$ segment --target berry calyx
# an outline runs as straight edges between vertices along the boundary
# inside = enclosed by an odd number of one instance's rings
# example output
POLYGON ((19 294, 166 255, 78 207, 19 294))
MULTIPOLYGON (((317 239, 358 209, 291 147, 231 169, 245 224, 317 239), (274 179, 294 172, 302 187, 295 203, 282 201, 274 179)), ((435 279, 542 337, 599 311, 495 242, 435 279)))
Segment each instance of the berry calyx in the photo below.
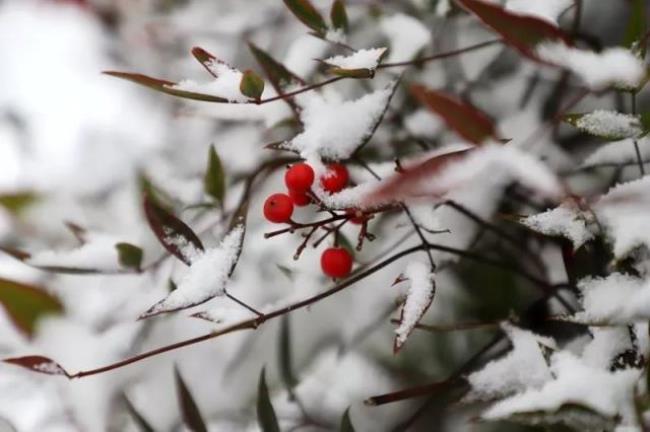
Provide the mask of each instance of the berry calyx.
POLYGON ((281 193, 277 193, 268 197, 264 203, 263 212, 266 219, 271 222, 276 223, 284 223, 289 222, 294 210, 294 203, 292 199, 289 195, 281 193))
POLYGON ((327 169, 327 173, 320 178, 321 185, 325 191, 332 193, 341 191, 347 184, 349 180, 349 174, 347 169, 344 165, 337 163, 328 165, 327 169))
POLYGON ((301 207, 305 206, 311 203, 311 199, 307 194, 306 192, 289 189, 289 194, 295 206, 301 207))
POLYGON ((362 210, 354 208, 349 208, 345 211, 348 216, 351 223, 360 225, 367 221, 369 218, 362 210))
POLYGON ((304 192, 310 189, 314 181, 314 172, 310 165, 303 163, 299 163, 290 167, 285 173, 285 178, 284 176, 285 183, 289 191, 304 192))
POLYGON ((321 267, 323 272, 328 276, 334 278, 343 278, 349 275, 352 269, 353 259, 351 254, 347 249, 339 247, 332 247, 325 250, 321 256, 321 267))

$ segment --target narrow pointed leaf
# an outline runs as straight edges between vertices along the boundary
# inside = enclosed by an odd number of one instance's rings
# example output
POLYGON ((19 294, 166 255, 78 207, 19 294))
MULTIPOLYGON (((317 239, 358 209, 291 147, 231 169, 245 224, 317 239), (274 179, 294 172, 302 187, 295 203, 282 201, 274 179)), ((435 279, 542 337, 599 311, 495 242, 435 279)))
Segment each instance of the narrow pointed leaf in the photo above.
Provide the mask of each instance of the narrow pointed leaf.
POLYGON ((339 430, 341 432, 355 432, 355 429, 351 421, 350 416, 350 408, 347 408, 342 417, 339 430))
POLYGON ((129 243, 123 242, 115 244, 115 246, 118 252, 118 257, 120 265, 125 268, 140 271, 143 258, 143 250, 139 247, 129 243))
POLYGON ((2 360, 3 362, 21 367, 40 373, 50 375, 57 375, 71 377, 71 375, 62 367, 57 363, 49 358, 35 355, 36 356, 29 356, 10 358, 2 360))
POLYGON ((332 5, 330 16, 332 24, 335 29, 340 29, 347 33, 348 29, 348 20, 344 0, 335 0, 332 5))
POLYGON ((204 178, 204 189, 207 195, 215 199, 219 203, 223 205, 225 194, 225 176, 223 166, 214 146, 210 146, 208 158, 208 166, 204 178))
POLYGON ((127 80, 163 93, 187 99, 209 102, 222 103, 229 103, 226 99, 212 95, 205 94, 187 91, 174 88, 176 84, 175 82, 159 79, 136 73, 121 72, 115 71, 105 71, 104 74, 127 80))
POLYGON ((309 0, 283 0, 285 4, 296 17, 305 25, 320 35, 324 35, 327 30, 327 26, 322 16, 309 0))
POLYGON ((188 429, 194 432, 207 432, 208 430, 203 419, 196 403, 189 389, 183 379, 177 367, 174 367, 174 373, 178 400, 181 412, 183 422, 188 429))
POLYGON ((442 118, 449 127, 466 140, 476 145, 480 145, 490 138, 498 140, 495 126, 488 116, 469 104, 443 92, 428 89, 422 85, 416 84, 411 86, 411 95, 432 112, 442 118))
POLYGON ((274 88, 278 94, 280 94, 289 87, 297 85, 304 85, 306 82, 289 70, 281 63, 276 60, 263 50, 254 44, 249 42, 249 47, 253 55, 274 88))
POLYGON ((458 5, 470 13, 475 15, 487 26, 502 36, 505 42, 517 50, 523 55, 537 61, 541 61, 535 52, 537 45, 543 42, 559 42, 571 45, 570 38, 558 27, 542 19, 532 16, 508 11, 499 5, 481 0, 455 0, 458 5))
POLYGON ((243 201, 240 206, 234 214, 230 222, 229 228, 229 232, 231 232, 235 229, 241 227, 242 233, 236 258, 228 274, 229 278, 233 274, 240 257, 245 239, 247 228, 248 201, 243 201))
POLYGON ((41 288, 36 286, 0 278, 0 304, 4 309, 16 327, 29 336, 33 335, 37 321, 44 316, 54 314, 59 314, 63 312, 63 306, 57 298, 51 295, 41 288))
POLYGON ((200 240, 190 227, 158 204, 156 200, 152 199, 147 195, 144 196, 144 209, 147 220, 152 230, 160 242, 166 250, 178 258, 186 264, 190 265, 193 258, 197 253, 197 251, 204 251, 204 248, 200 240))
POLYGON ((293 373, 292 350, 290 315, 286 315, 281 318, 279 337, 279 351, 278 349, 279 358, 280 374, 285 385, 290 394, 292 394, 294 386, 298 383, 293 373))
MULTIPOLYGON (((648 18, 646 8, 646 0, 631 0, 630 11, 628 24, 625 35, 624 45, 629 48, 634 48, 636 44, 642 40, 647 31, 647 20, 648 18)), ((641 58, 645 58, 646 46, 639 46, 639 51, 641 58)))
POLYGON ((154 432, 153 428, 141 414, 137 410, 126 396, 127 395, 123 395, 124 402, 129 413, 134 422, 138 428, 142 432, 154 432))
POLYGON ((350 78, 364 79, 369 78, 373 78, 375 74, 375 70, 365 68, 353 69, 347 69, 336 67, 328 68, 327 72, 333 75, 335 75, 350 78))
POLYGON ((260 374, 258 387, 257 406, 257 413, 258 423, 262 431, 263 432, 281 432, 274 408, 271 402, 265 377, 265 369, 263 368, 260 374))
POLYGON ((240 85, 240 90, 242 94, 248 97, 256 100, 260 100, 265 86, 264 80, 251 70, 247 70, 243 73, 240 85))
POLYGON ((216 78, 216 76, 212 70, 210 66, 216 59, 216 57, 202 48, 198 47, 193 47, 191 51, 192 54, 195 58, 212 76, 216 78))

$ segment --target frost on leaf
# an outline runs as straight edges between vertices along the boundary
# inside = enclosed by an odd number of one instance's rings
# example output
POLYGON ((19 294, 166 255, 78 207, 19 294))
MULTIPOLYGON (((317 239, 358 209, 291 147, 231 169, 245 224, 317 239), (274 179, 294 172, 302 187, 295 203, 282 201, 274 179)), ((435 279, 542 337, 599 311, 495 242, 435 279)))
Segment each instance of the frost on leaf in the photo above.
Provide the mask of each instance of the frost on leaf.
POLYGON ((324 63, 331 67, 330 72, 337 75, 363 78, 375 76, 373 75, 387 48, 372 48, 359 50, 348 56, 344 56, 340 55, 323 60, 324 63))
POLYGON ((407 267, 404 273, 404 278, 409 281, 409 286, 405 301, 402 308, 398 327, 395 331, 396 335, 394 342, 394 352, 398 352, 402 348, 408 337, 431 304, 435 293, 435 285, 434 274, 429 266, 420 262, 412 262, 407 267))
POLYGON ((381 120, 397 84, 394 82, 385 88, 366 95, 358 99, 349 101, 342 101, 333 97, 324 97, 315 93, 307 94, 299 98, 299 104, 303 109, 300 116, 305 129, 288 143, 289 147, 299 152, 303 158, 309 159, 315 156, 333 160, 339 160, 349 158, 353 153, 372 133, 374 129, 381 120))
POLYGON ((590 218, 587 213, 582 212, 576 205, 570 202, 566 202, 561 205, 553 209, 537 214, 520 219, 520 223, 533 230, 540 233, 551 236, 561 236, 567 238, 572 242, 575 251, 584 244, 594 238, 594 234, 588 227, 590 218))
POLYGON ((186 309, 203 303, 224 293, 226 284, 238 259, 244 232, 243 226, 237 226, 231 230, 221 242, 219 246, 200 253, 192 262, 189 268, 175 289, 164 299, 153 306, 140 317, 145 318, 155 315, 186 309))
POLYGON ((648 216, 650 212, 650 177, 647 176, 637 180, 615 186, 606 194, 599 199, 592 207, 600 223, 605 229, 605 234, 614 247, 614 255, 618 258, 625 257, 635 249, 643 246, 650 247, 650 230, 648 230, 648 216))
POLYGON ((645 76, 645 68, 643 62, 628 50, 620 47, 606 49, 599 53, 581 49, 573 48, 561 43, 545 43, 539 45, 536 50, 538 56, 548 62, 568 69, 577 75, 593 90, 601 90, 612 85, 627 88, 635 88, 641 83, 645 76))
POLYGON ((604 110, 597 110, 590 113, 582 114, 571 114, 564 117, 565 120, 582 131, 591 135, 610 140, 620 140, 626 138, 634 138, 640 136, 643 132, 640 118, 637 116, 604 110))
POLYGON ((431 41, 431 32, 418 20, 402 13, 398 13, 386 17, 382 17, 379 24, 381 31, 385 34, 389 41, 390 50, 387 58, 387 62, 399 62, 411 60, 431 41))
POLYGON ((469 394, 465 397, 465 401, 486 400, 491 400, 511 395, 531 388, 536 389, 540 388, 552 378, 542 347, 554 348, 556 344, 552 340, 534 334, 529 331, 505 323, 501 325, 514 346, 511 351, 503 357, 490 362, 480 370, 471 374, 467 378, 471 388, 469 394))
POLYGON ((16 365, 33 371, 49 375, 58 375, 70 377, 69 373, 57 363, 47 357, 39 356, 25 356, 23 357, 19 357, 4 359, 3 362, 16 365))
MULTIPOLYGON (((635 369, 629 369, 612 372, 588 365, 581 359, 565 350, 552 354, 550 369, 553 379, 537 389, 529 389, 498 402, 484 412, 481 417, 486 420, 516 419, 536 423, 567 423, 581 430, 590 429, 599 418, 608 423, 616 421, 621 425, 635 425, 634 389, 641 373, 635 369), (591 415, 576 415, 579 413, 591 415)), ((600 424, 600 430, 604 429, 600 424)))

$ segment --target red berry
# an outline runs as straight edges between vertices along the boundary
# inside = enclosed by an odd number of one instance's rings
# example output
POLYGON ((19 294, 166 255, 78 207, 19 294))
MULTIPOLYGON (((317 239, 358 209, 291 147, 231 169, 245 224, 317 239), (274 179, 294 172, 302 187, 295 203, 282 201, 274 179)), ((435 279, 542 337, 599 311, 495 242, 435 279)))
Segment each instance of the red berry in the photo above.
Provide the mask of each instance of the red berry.
POLYGON ((266 219, 274 223, 284 223, 289 221, 292 215, 294 208, 293 200, 288 195, 280 193, 276 193, 267 198, 264 204, 263 212, 266 219))
POLYGON ((284 177, 287 188, 291 191, 306 191, 310 189, 314 181, 314 171, 307 163, 299 163, 290 167, 286 172, 284 177))
POLYGON ((349 220, 351 223, 358 224, 362 224, 366 221, 368 220, 368 216, 365 215, 361 210, 354 208, 350 208, 346 210, 346 214, 349 216, 349 220))
POLYGON ((331 193, 339 192, 341 190, 347 185, 349 178, 349 174, 347 168, 341 164, 336 163, 330 165, 327 167, 328 171, 326 174, 321 177, 320 181, 323 188, 327 191, 331 193))
POLYGON ((290 189, 289 191, 289 195, 296 206, 301 207, 305 206, 311 203, 311 199, 307 194, 307 193, 302 191, 298 191, 290 189))
POLYGON ((348 250, 340 247, 333 247, 325 250, 321 257, 321 267, 323 272, 328 276, 335 278, 343 278, 350 274, 352 268, 353 260, 352 256, 348 250))

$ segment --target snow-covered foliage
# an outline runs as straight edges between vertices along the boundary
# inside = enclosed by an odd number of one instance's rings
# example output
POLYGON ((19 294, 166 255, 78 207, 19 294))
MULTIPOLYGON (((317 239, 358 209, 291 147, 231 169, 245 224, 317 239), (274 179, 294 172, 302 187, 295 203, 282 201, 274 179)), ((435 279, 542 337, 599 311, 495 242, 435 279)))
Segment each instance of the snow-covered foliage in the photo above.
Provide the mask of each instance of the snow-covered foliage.
POLYGON ((650 429, 649 367, 650 349, 650 96, 648 92, 647 29, 642 1, 508 0, 369 1, 317 0, 1 0, 0 11, 0 430, 27 432, 175 430, 228 431, 343 430, 476 431, 511 430, 513 421, 551 430, 560 422, 574 431, 634 432, 650 429))

